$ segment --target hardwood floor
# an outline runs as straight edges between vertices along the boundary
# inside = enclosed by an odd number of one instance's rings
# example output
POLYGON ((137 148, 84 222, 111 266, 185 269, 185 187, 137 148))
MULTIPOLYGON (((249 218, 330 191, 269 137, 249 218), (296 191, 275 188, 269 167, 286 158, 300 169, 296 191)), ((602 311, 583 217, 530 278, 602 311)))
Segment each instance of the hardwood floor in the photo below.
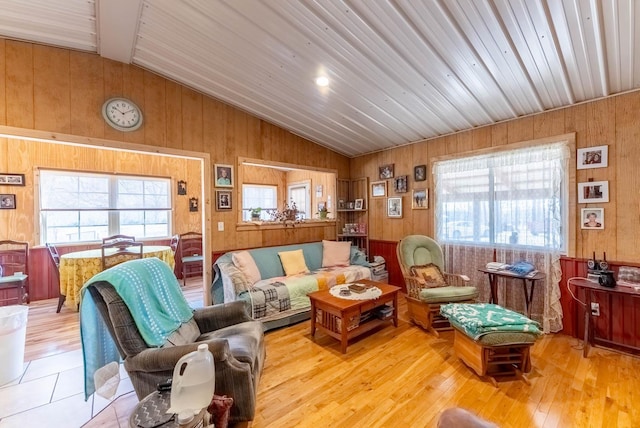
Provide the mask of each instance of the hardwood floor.
MULTIPOLYGON (((500 382, 497 388, 479 378, 456 357, 452 348, 453 333, 447 331, 437 338, 410 324, 406 317, 406 306, 402 297, 399 327, 388 326, 372 332, 350 343, 346 354, 341 354, 339 341, 317 332, 315 341, 309 335, 309 321, 266 333, 267 359, 259 385, 257 415, 250 427, 435 427, 439 415, 444 409, 455 406, 464 407, 502 427, 640 427, 640 376, 640 358, 592 347, 588 358, 582 358, 581 342, 565 335, 546 335, 532 347, 533 370, 529 375, 531 386, 519 381, 500 382)), ((58 352, 79 348, 78 316, 67 309, 56 315, 54 301, 31 303, 27 332, 26 359, 32 359, 58 352)), ((200 293, 200 286, 194 286, 194 296, 200 293)), ((192 286, 185 290, 189 295, 192 286)))

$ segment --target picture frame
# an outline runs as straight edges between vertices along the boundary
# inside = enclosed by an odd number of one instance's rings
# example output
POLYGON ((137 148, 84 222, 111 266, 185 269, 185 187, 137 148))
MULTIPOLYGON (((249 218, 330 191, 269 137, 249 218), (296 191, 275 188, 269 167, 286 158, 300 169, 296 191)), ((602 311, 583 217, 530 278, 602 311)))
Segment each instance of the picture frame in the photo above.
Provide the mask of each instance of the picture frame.
POLYGON ((578 203, 590 203, 609 202, 609 185, 608 181, 591 181, 589 182, 578 183, 578 203))
POLYGON ((194 197, 191 197, 189 200, 189 211, 192 212, 198 212, 199 206, 198 198, 194 197))
POLYGON ((394 164, 388 164, 380 166, 379 167, 379 176, 380 180, 391 179, 389 178, 394 178, 394 164))
POLYGON ((412 209, 428 209, 428 189, 424 188, 419 189, 413 189, 412 194, 412 209))
POLYGON ((594 230, 603 230, 605 225, 604 216, 604 208, 582 208, 581 211, 581 220, 580 218, 581 229, 594 230))
POLYGON ((402 218, 402 197, 391 197, 387 199, 387 217, 392 218, 402 218))
POLYGON ((228 211, 232 209, 232 191, 216 190, 216 211, 228 211))
POLYGON ((419 166, 414 166, 414 181, 425 181, 426 179, 426 165, 417 165, 419 166))
POLYGON ((4 173, 0 173, 0 185, 25 186, 25 174, 4 173))
POLYGON ((179 180, 177 183, 177 194, 180 195, 186 195, 187 193, 187 185, 186 181, 182 180, 179 180))
POLYGON ((14 194, 0 194, 0 209, 16 209, 16 195, 14 194))
POLYGON ((597 146, 579 149, 577 151, 577 169, 582 169, 601 168, 608 167, 608 145, 603 145, 601 146, 597 146))
POLYGON ((371 197, 375 198, 376 197, 386 197, 387 193, 387 182, 385 181, 377 181, 371 183, 371 197))
POLYGON ((215 187, 224 188, 232 188, 234 185, 233 165, 218 164, 214 164, 214 173, 215 187))
POLYGON ((395 178, 394 179, 394 189, 396 193, 407 193, 408 191, 408 176, 406 175, 402 175, 404 176, 399 176, 395 178))
POLYGON ((364 200, 362 199, 355 199, 355 203, 354 208, 356 210, 362 210, 363 208, 363 204, 364 200))
POLYGON ((344 200, 343 199, 339 199, 338 202, 338 209, 341 210, 346 208, 346 205, 344 200))

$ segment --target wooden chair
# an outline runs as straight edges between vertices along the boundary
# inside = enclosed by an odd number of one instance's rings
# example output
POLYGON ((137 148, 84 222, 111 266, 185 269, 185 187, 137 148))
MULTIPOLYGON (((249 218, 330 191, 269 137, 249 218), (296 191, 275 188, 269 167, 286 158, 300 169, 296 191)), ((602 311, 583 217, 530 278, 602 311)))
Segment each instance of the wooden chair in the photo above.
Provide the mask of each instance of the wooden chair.
POLYGON ((406 299, 409 317, 411 321, 438 336, 438 330, 452 330, 448 320, 440 315, 440 305, 448 303, 473 303, 478 295, 477 288, 469 285, 469 278, 461 275, 450 274, 444 271, 444 259, 442 250, 438 243, 429 237, 420 235, 411 235, 402 239, 398 244, 396 250, 398 259, 404 278, 407 289, 406 299), (444 286, 433 287, 425 278, 414 274, 416 268, 424 267, 434 264, 442 274, 444 281, 444 286))
POLYGON ((18 289, 17 297, 1 299, 1 302, 16 300, 21 304, 30 302, 29 296, 28 273, 28 257, 29 251, 28 242, 24 242, 9 240, 0 240, 0 265, 2 268, 2 274, 0 280, 0 290, 18 289), (22 272, 20 276, 14 274, 22 272))
POLYGON ((116 241, 109 244, 103 244, 101 248, 102 264, 102 269, 105 270, 118 264, 131 260, 139 259, 143 258, 143 242, 120 241, 116 241))
POLYGON ((180 235, 178 246, 179 259, 182 266, 182 272, 183 286, 186 285, 186 277, 202 276, 203 272, 202 234, 197 232, 188 232, 180 235))
POLYGON ((117 234, 119 235, 114 235, 109 237, 103 238, 102 241, 103 245, 108 244, 110 244, 120 242, 135 242, 136 240, 134 236, 132 236, 117 234))
MULTIPOLYGON (((60 274, 59 270, 60 264, 60 257, 56 247, 52 244, 46 243, 46 245, 52 264, 54 273, 57 280, 58 290, 60 290, 60 274)), ((66 299, 66 295, 65 295, 60 291, 59 299, 56 312, 57 313, 61 312, 61 308, 64 303, 66 299)))

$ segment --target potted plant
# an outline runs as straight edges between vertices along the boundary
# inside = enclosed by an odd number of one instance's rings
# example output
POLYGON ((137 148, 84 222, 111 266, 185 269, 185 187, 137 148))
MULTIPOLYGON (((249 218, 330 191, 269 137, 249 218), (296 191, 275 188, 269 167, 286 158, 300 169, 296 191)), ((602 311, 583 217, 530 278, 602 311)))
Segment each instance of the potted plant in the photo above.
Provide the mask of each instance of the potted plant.
POLYGON ((323 206, 321 207, 320 207, 317 214, 318 214, 320 219, 325 220, 323 219, 327 219, 327 214, 328 216, 329 212, 326 207, 327 206, 323 206))
POLYGON ((256 208, 251 208, 250 211, 251 215, 251 219, 255 221, 260 219, 262 208, 258 207, 256 208))

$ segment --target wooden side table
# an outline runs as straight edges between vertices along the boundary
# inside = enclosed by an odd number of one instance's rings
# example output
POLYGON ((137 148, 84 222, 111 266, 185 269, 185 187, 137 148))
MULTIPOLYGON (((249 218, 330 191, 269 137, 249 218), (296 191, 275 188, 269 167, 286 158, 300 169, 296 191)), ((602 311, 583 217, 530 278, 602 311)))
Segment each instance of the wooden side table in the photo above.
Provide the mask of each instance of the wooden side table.
POLYGON ((498 304, 497 299, 497 288, 498 278, 515 279, 522 281, 523 291, 525 299, 525 310, 527 317, 531 318, 531 304, 536 281, 543 280, 547 277, 545 274, 536 271, 534 275, 520 275, 507 270, 493 270, 484 268, 480 268, 479 271, 487 274, 489 279, 491 296, 490 303, 498 304), (526 286, 528 281, 530 283, 530 287, 526 286))

